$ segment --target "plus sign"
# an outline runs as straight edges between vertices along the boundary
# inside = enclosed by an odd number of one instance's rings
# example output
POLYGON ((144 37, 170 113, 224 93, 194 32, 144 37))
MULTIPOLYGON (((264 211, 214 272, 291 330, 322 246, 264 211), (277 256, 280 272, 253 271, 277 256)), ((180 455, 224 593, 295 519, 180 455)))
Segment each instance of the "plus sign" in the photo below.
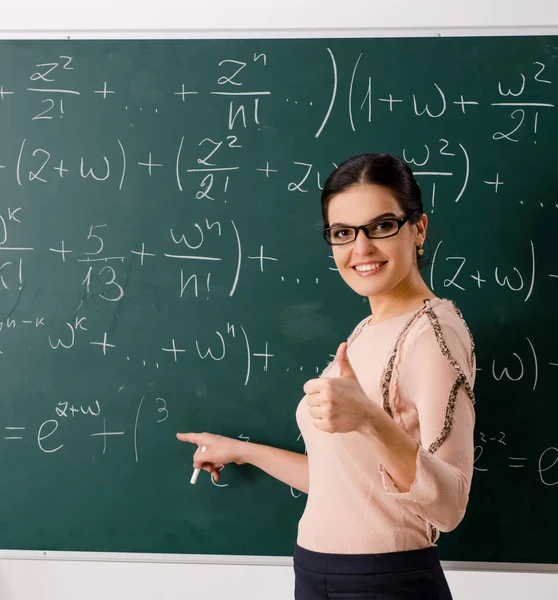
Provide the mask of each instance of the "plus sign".
POLYGON ((461 106, 463 114, 466 114, 465 107, 467 105, 478 105, 479 103, 475 101, 465 101, 462 95, 461 96, 461 100, 459 101, 454 101, 454 104, 462 105, 461 106))
POLYGON ((478 283, 478 287, 481 288, 481 283, 487 282, 485 281, 487 280, 482 280, 479 271, 477 271, 477 276, 471 275, 471 279, 472 277, 478 283))
POLYGON ((94 91, 94 93, 103 94, 103 98, 106 99, 108 93, 109 94, 113 94, 116 92, 108 90, 107 89, 107 84, 108 83, 104 82, 104 89, 100 91, 94 91))
POLYGON ((63 179, 63 173, 65 172, 69 172, 69 170, 63 168, 63 160, 60 161, 60 166, 58 167, 52 167, 56 170, 59 171, 61 179, 62 177, 63 179))
POLYGON ((131 251, 133 254, 140 255, 141 259, 141 266, 145 265, 144 264, 144 256, 157 256, 154 254, 145 252, 145 245, 142 241, 142 248, 141 252, 133 251, 131 251))
POLYGON ((185 96, 188 95, 196 95, 199 93, 195 92, 187 92, 186 93, 184 84, 182 84, 182 88, 180 92, 175 92, 174 96, 175 95, 179 95, 182 97, 182 101, 185 101, 185 96))
POLYGON ((390 106, 390 112, 393 112, 393 103, 399 102, 403 102, 403 100, 397 99, 393 99, 392 95, 390 94, 388 99, 381 98, 379 99, 380 101, 389 102, 390 106))
POLYGON ((489 181, 484 181, 484 183, 490 185, 494 185, 495 187, 495 193, 499 192, 498 191, 498 187, 499 185, 503 185, 504 183, 499 180, 499 174, 497 173, 496 177, 496 181, 491 182, 489 181))
POLYGON ((260 261, 260 267, 262 273, 263 271, 263 261, 265 260, 269 260, 276 261, 279 259, 271 257, 267 257, 263 255, 263 246, 264 245, 260 246, 260 255, 255 257, 251 256, 247 257, 250 259, 259 259, 260 261))
POLYGON ((152 163, 152 154, 150 151, 149 156, 148 163, 144 163, 138 162, 138 165, 145 166, 149 167, 148 168, 149 174, 151 177, 152 173, 152 167, 160 167, 164 166, 162 164, 158 164, 152 163))
POLYGON ((109 347, 114 348, 115 346, 116 345, 108 344, 107 341, 107 334, 105 331, 103 342, 90 342, 91 345, 99 345, 103 347, 103 354, 106 355, 106 348, 109 347))
POLYGON ((265 172, 266 173, 266 177, 269 178, 269 173, 271 172, 275 173, 279 171, 271 169, 270 170, 269 163, 270 162, 266 162, 266 167, 267 168, 263 169, 258 168, 257 171, 265 172))
POLYGON ((172 352, 174 355, 174 361, 177 362, 177 353, 181 352, 185 352, 185 350, 176 348, 174 339, 172 339, 172 348, 168 349, 162 348, 162 350, 168 352, 172 352))
POLYGON ((107 436, 123 435, 124 434, 123 430, 122 432, 107 432, 106 427, 106 420, 107 419, 103 418, 103 431, 99 433, 97 433, 91 434, 91 437, 102 436, 103 438, 103 453, 104 455, 106 451, 107 441, 107 436))
POLYGON ((50 248, 49 250, 54 252, 61 253, 63 261, 64 263, 65 261, 65 254, 73 252, 72 250, 66 250, 65 247, 65 243, 62 239, 61 245, 61 249, 56 249, 50 248))
POLYGON ((265 352, 261 354, 254 353, 253 356, 258 357, 265 357, 264 371, 267 372, 268 368, 268 358, 273 357, 275 356, 273 355, 268 353, 268 343, 266 342, 265 348, 265 352))
POLYGON ((0 86, 0 99, 2 99, 3 100, 5 95, 13 95, 14 93, 15 92, 10 92, 4 91, 4 90, 3 86, 0 86))

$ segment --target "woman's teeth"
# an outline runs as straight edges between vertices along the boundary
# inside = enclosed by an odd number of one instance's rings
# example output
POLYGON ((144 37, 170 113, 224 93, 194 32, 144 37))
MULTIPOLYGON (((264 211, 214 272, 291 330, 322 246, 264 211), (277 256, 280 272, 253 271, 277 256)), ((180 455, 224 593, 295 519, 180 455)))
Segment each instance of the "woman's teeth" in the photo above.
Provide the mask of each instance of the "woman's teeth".
POLYGON ((354 267, 357 271, 361 271, 362 272, 375 270, 380 267, 386 263, 375 263, 377 264, 363 265, 358 265, 354 267))

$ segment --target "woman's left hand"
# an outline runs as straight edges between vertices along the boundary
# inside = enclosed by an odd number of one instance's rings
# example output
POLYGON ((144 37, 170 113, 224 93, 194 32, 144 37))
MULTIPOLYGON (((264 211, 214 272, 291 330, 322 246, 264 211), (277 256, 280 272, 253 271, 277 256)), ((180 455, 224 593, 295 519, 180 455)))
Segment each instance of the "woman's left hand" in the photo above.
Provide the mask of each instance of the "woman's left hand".
POLYGON ((343 342, 339 347, 336 354, 336 360, 339 365, 340 372, 338 377, 327 377, 308 380, 304 385, 303 390, 307 396, 306 401, 310 408, 310 414, 316 427, 321 430, 330 433, 343 433, 355 431, 359 431, 376 411, 381 409, 366 396, 350 363, 347 353, 347 343, 343 342))

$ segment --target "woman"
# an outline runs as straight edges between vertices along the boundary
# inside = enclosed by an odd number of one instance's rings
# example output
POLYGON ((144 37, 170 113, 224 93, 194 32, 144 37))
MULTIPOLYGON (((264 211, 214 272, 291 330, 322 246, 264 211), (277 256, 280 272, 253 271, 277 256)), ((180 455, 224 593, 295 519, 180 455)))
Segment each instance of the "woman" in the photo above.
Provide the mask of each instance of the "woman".
POLYGON ((359 598, 441 600, 452 599, 435 547, 440 533, 453 530, 465 515, 473 469, 473 455, 475 354, 473 340, 459 310, 451 301, 434 296, 419 273, 427 227, 420 190, 409 167, 398 158, 383 154, 358 155, 344 162, 328 177, 321 196, 325 239, 331 246, 339 274, 356 293, 368 297, 372 315, 361 321, 319 378, 307 381, 296 415, 306 445, 307 455, 208 434, 178 434, 178 439, 207 447, 204 455, 198 450, 194 456, 194 467, 200 466, 218 480, 221 465, 231 462, 252 464, 309 496, 299 527, 294 557, 296 599, 359 598))

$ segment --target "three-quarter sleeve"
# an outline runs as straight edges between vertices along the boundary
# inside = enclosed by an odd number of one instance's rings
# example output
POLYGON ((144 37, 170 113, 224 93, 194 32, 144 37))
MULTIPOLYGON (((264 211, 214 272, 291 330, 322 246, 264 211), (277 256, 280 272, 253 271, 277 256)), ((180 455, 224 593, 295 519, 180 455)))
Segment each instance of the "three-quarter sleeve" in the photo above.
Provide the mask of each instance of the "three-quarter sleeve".
POLYGON ((475 420, 473 387, 475 376, 474 348, 468 329, 458 316, 451 320, 443 311, 440 317, 431 309, 414 326, 401 346, 398 359, 395 363, 390 402, 393 408, 394 418, 402 424, 418 421, 418 433, 415 479, 408 492, 400 492, 388 472, 380 462, 379 467, 385 492, 395 498, 413 512, 442 532, 452 531, 463 519, 468 501, 473 470, 474 452, 474 430, 475 420))

